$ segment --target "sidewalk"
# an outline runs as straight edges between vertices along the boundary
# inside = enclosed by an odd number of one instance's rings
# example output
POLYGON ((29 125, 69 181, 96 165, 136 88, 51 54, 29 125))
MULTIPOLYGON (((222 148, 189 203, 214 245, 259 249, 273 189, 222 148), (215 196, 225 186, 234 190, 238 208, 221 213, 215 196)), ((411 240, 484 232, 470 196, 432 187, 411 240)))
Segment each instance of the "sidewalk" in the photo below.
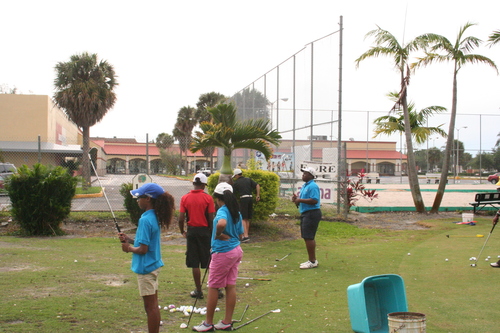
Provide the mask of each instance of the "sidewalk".
MULTIPOLYGON (((351 209, 362 212, 389 211, 415 210, 409 184, 365 184, 365 188, 371 190, 375 189, 379 199, 374 199, 371 203, 361 197, 356 203, 356 206, 351 209)), ((473 207, 469 204, 474 201, 475 194, 481 192, 497 192, 497 186, 490 184, 447 184, 445 191, 440 207, 440 211, 455 211, 460 210, 464 211, 473 210, 473 207)), ((439 184, 420 184, 420 188, 424 204, 429 210, 432 206, 438 189, 439 184)), ((486 209, 491 207, 487 206, 486 209)))

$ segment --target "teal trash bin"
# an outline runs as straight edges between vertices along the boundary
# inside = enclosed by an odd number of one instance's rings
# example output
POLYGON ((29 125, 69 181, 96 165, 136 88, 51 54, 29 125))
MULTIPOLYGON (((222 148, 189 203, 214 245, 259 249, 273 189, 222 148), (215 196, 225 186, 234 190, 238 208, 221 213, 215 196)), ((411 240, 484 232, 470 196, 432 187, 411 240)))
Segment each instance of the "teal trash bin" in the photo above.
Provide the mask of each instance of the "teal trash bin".
POLYGON ((404 281, 401 276, 394 274, 387 274, 367 277, 357 284, 351 285, 347 288, 349 312, 350 314, 351 326, 354 332, 363 333, 384 333, 388 332, 388 314, 394 312, 407 312, 408 310, 404 281))

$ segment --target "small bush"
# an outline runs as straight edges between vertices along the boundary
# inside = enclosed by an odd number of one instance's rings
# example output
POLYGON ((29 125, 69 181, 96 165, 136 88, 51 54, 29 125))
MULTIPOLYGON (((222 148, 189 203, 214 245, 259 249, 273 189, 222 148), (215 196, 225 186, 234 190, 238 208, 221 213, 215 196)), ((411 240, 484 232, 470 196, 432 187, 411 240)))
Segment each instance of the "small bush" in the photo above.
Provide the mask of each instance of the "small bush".
MULTIPOLYGON (((261 170, 250 170, 244 169, 242 172, 244 177, 250 178, 260 185, 260 201, 256 204, 255 197, 255 191, 253 194, 254 206, 253 221, 263 221, 268 220, 270 214, 274 212, 278 204, 279 184, 279 178, 275 173, 261 170)), ((213 195, 213 191, 218 183, 220 172, 216 172, 209 177, 207 186, 209 194, 213 195)))
POLYGON ((36 164, 31 169, 24 165, 19 168, 17 174, 12 175, 7 182, 6 186, 10 199, 12 208, 11 212, 14 219, 20 226, 23 233, 30 236, 41 235, 60 235, 64 232, 59 228, 62 221, 69 215, 71 208, 71 201, 75 194, 77 182, 77 178, 70 176, 65 168, 59 166, 55 167, 36 164))
POLYGON ((120 193, 124 198, 124 206, 131 219, 131 222, 137 226, 140 218, 143 212, 139 207, 136 199, 132 196, 130 192, 133 188, 132 183, 123 183, 120 188, 120 193))

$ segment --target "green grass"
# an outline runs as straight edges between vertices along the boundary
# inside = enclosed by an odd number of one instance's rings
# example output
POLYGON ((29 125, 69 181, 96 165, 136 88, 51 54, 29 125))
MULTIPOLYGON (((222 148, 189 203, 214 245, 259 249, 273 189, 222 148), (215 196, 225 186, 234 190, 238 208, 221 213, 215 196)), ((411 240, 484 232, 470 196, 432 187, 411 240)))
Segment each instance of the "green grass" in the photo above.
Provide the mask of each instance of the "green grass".
POLYGON ((75 194, 96 194, 101 192, 101 187, 97 187, 93 186, 95 187, 90 187, 86 189, 85 189, 81 187, 77 187, 76 190, 75 194))
MULTIPOLYGON (((307 259, 303 240, 279 240, 243 244, 244 256, 239 275, 243 277, 267 277, 273 281, 238 280, 237 290, 238 300, 234 317, 238 319, 246 304, 251 305, 243 321, 249 320, 272 309, 281 309, 281 313, 273 313, 241 329, 241 332, 352 332, 346 290, 348 286, 362 281, 365 277, 383 274, 400 274, 404 279, 409 310, 426 314, 428 332, 497 332, 497 302, 495 296, 499 270, 490 268, 484 258, 489 255, 495 259, 500 252, 500 237, 493 233, 476 268, 471 268, 469 258, 478 255, 491 228, 491 218, 479 218, 476 226, 455 225, 449 220, 426 221, 432 228, 425 230, 394 231, 390 230, 362 229, 341 222, 322 222, 317 237, 319 268, 310 270, 300 270, 297 265, 307 259), (465 236, 483 234, 484 238, 470 237, 446 238, 447 234, 465 236), (291 252, 284 261, 276 260, 291 252)), ((112 238, 21 238, 6 236, 0 238, 0 327, 3 332, 131 332, 146 331, 145 315, 137 289, 135 276, 130 270, 130 255, 121 252, 119 242, 112 238)), ((192 305, 193 301, 188 294, 193 288, 191 273, 185 266, 184 246, 165 244, 162 248, 165 266, 160 274, 160 305, 192 305)), ((188 319, 180 313, 172 313, 162 310, 162 319, 165 323, 160 332, 188 332, 178 327, 188 319)), ((191 325, 201 322, 202 316, 194 313, 191 325)), ((224 299, 218 302, 221 309, 225 308, 224 299)), ((207 304, 204 298, 197 303, 201 306, 207 304)), ((216 320, 222 319, 222 313, 216 313, 216 320)))

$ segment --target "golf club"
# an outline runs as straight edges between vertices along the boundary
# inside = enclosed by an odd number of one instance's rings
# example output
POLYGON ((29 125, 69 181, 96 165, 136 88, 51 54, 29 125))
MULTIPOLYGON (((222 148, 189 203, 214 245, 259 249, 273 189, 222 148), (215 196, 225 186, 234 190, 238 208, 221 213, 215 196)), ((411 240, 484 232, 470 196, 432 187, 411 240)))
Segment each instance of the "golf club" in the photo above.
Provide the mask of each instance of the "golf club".
POLYGON ((494 223, 492 227, 490 232, 489 233, 481 250, 477 258, 476 259, 475 263, 471 264, 471 267, 476 267, 477 265, 477 263, 488 241, 497 223, 494 223))
POLYGON ((121 233, 120 227, 119 227, 113 210, 106 194, 105 188, 103 187, 97 172, 91 157, 89 153, 89 158, 94 172, 104 195, 106 201, 111 212, 115 224, 116 230, 117 228, 118 233, 121 233))
POLYGON ((271 310, 259 316, 244 323, 234 328, 233 330, 236 330, 249 324, 271 313, 278 313, 282 311, 279 309, 275 309, 277 310, 271 310))
POLYGON ((276 261, 281 261, 288 257, 291 253, 290 253, 286 255, 280 259, 276 259, 276 261))
POLYGON ((476 234, 478 235, 473 236, 475 235, 446 235, 447 238, 454 237, 475 237, 479 238, 484 237, 484 235, 476 234))
POLYGON ((271 281, 271 279, 265 278, 261 278, 245 277, 237 277, 237 279, 255 280, 262 281, 271 281))
MULTIPOLYGON (((195 297, 195 300, 193 306, 193 311, 190 312, 189 318, 187 324, 182 324, 181 323, 180 328, 188 328, 195 308, 197 303, 198 297, 195 297)), ((207 265, 207 269, 206 267, 201 283, 202 287, 203 286, 207 273, 209 269, 209 267, 210 259, 208 264, 207 265)))
POLYGON ((245 314, 249 307, 249 305, 247 304, 239 320, 233 320, 233 323, 237 323, 241 322, 245 314))

